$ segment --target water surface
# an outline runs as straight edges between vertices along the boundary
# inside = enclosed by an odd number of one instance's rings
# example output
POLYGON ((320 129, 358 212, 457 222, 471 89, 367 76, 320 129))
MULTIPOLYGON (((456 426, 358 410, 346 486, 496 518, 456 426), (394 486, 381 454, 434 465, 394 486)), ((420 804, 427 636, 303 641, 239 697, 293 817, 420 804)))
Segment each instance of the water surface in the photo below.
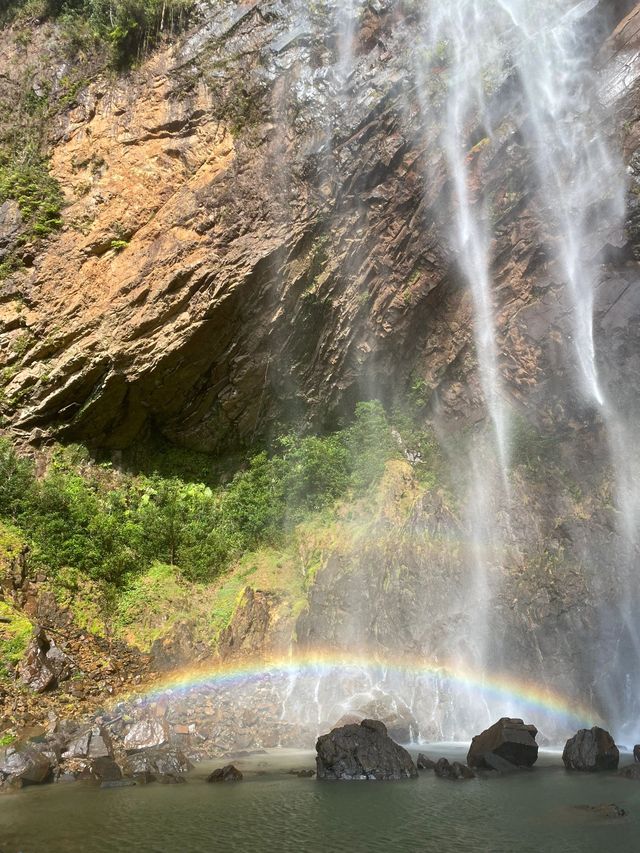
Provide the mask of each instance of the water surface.
MULTIPOLYGON (((506 777, 459 782, 440 780, 431 772, 422 772, 419 779, 398 783, 322 783, 289 775, 287 769, 314 767, 314 753, 280 750, 234 762, 245 774, 245 782, 226 785, 205 785, 206 774, 221 761, 198 765, 184 785, 153 785, 104 790, 82 784, 35 787, 0 798, 0 852, 5 853, 175 853, 258 853, 370 851, 437 851, 441 853, 472 850, 490 853, 602 853, 609 850, 637 850, 640 845, 640 783, 608 775, 569 774, 563 769, 559 753, 542 753, 535 770, 506 777), (604 819, 571 808, 577 805, 613 802, 629 811, 624 818, 604 819)), ((461 758, 466 750, 449 744, 422 748, 434 757, 461 758)))

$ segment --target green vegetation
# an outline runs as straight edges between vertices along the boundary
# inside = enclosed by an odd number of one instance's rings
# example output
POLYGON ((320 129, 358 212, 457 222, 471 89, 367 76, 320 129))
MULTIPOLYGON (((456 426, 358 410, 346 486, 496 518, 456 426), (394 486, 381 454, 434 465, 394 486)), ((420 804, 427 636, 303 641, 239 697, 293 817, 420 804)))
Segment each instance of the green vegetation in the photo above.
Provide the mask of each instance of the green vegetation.
POLYGON ((31 622, 4 602, 0 600, 0 616, 3 620, 0 624, 0 679, 8 676, 11 670, 23 657, 33 630, 31 622))
POLYGON ((129 65, 157 43, 162 34, 176 32, 185 27, 191 19, 196 5, 194 0, 9 0, 8 6, 0 13, 0 25, 15 20, 27 22, 32 19, 57 19, 67 40, 69 51, 85 50, 97 44, 107 45, 113 65, 122 68, 129 65))
MULTIPOLYGON (((57 449, 43 478, 37 478, 32 463, 18 457, 7 440, 0 441, 0 517, 18 529, 30 543, 32 563, 49 569, 72 595, 81 578, 122 588, 158 565, 174 567, 188 582, 207 582, 219 576, 232 562, 256 548, 282 545, 298 523, 332 506, 340 497, 362 495, 380 479, 388 460, 403 457, 401 434, 391 425, 380 402, 359 403, 352 425, 325 437, 288 434, 278 439, 273 453, 259 452, 225 485, 212 485, 159 474, 126 474, 114 471, 109 464, 96 465, 80 447, 57 449)), ((409 420, 399 426, 413 447, 434 448, 429 435, 413 429, 409 420)), ((90 612, 82 618, 87 625, 96 619, 90 612)), ((422 458, 422 468, 430 467, 429 458, 422 458)))

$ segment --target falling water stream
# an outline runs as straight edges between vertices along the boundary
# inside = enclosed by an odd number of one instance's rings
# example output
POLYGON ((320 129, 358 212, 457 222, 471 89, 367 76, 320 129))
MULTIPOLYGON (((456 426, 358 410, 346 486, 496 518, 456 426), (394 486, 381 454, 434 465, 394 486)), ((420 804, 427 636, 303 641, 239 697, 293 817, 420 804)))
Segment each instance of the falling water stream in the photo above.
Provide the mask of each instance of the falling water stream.
MULTIPOLYGON (((633 568, 636 554, 640 493, 637 469, 627 463, 634 409, 623 410, 613 398, 600 375, 594 335, 594 306, 602 274, 602 261, 591 249, 594 231, 614 245, 621 228, 625 206, 625 174, 619 152, 611 141, 589 45, 589 19, 597 0, 543 0, 452 0, 446 3, 421 3, 412 60, 418 98, 426 125, 435 118, 448 178, 441 218, 446 223, 451 255, 473 308, 473 338, 479 384, 487 415, 487 429, 479 430, 468 445, 469 458, 457 464, 468 473, 460 500, 468 538, 467 631, 474 641, 450 656, 455 665, 480 673, 500 665, 499 644, 492 616, 495 583, 511 530, 510 442, 512 403, 503 367, 504 305, 494 275, 495 225, 490 188, 484 183, 480 157, 508 132, 509 109, 519 109, 524 117, 516 131, 526 154, 539 225, 539 241, 549 256, 553 278, 567 308, 573 378, 571 392, 583 407, 593 410, 607 431, 615 476, 622 545, 620 580, 625 589, 602 617, 610 622, 614 612, 621 620, 625 637, 614 677, 633 684, 635 673, 619 672, 630 646, 639 659, 640 644, 633 616, 636 601, 633 568)), ((372 698, 377 690, 400 697, 443 737, 465 736, 500 713, 523 713, 523 703, 494 702, 460 686, 454 690, 430 676, 428 681, 360 673, 355 676, 354 697, 362 706, 364 689, 372 698), (476 710, 451 710, 452 703, 476 710)), ((343 111, 349 111, 350 92, 359 70, 358 33, 364 6, 356 0, 334 6, 336 38, 336 95, 343 111)), ((350 707, 343 694, 354 673, 341 679, 336 672, 314 695, 323 704, 317 719, 324 724, 350 707)), ((304 677, 288 693, 287 706, 299 716, 309 696, 304 677)), ((607 711, 618 727, 638 700, 614 700, 607 711)), ((436 176, 425 173, 425 185, 436 176)))

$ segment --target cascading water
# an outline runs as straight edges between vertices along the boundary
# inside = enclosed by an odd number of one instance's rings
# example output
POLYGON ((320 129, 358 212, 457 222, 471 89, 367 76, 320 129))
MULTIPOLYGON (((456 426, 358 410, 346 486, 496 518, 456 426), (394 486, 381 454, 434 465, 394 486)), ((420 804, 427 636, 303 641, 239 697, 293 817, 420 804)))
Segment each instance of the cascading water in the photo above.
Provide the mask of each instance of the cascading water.
MULTIPOLYGON (((457 453, 457 517, 423 530, 412 518, 404 532, 413 548, 424 597, 414 609, 388 570, 380 586, 362 589, 364 570, 340 577, 342 598, 327 596, 318 608, 342 602, 340 642, 326 643, 322 631, 310 632, 306 648, 298 636, 291 646, 286 675, 273 676, 280 698, 278 723, 318 733, 347 714, 389 713, 400 731, 435 739, 467 738, 501 715, 531 716, 554 735, 577 723, 568 711, 557 724, 554 701, 517 680, 505 650, 519 640, 503 631, 504 611, 498 613, 499 581, 518 560, 518 493, 511 474, 515 419, 507 366, 514 295, 495 272, 500 223, 489 166, 512 144, 521 152, 531 226, 543 248, 552 290, 564 307, 562 333, 572 339, 562 355, 572 379, 557 392, 568 419, 575 410, 598 416, 607 428, 614 463, 626 563, 619 576, 629 588, 636 545, 640 496, 633 467, 624 467, 635 401, 625 407, 616 403, 599 368, 593 317, 601 275, 601 259, 590 250, 591 244, 614 243, 624 205, 624 169, 608 134, 587 37, 595 0, 454 0, 413 4, 410 38, 388 36, 372 60, 359 45, 360 31, 371 4, 352 0, 343 4, 327 3, 322 61, 303 48, 274 60, 281 83, 273 102, 276 172, 274 210, 285 228, 293 167, 287 162, 305 102, 315 100, 314 163, 324 200, 313 231, 315 241, 331 240, 331 202, 353 223, 353 230, 333 254, 345 262, 313 284, 341 281, 322 298, 348 293, 366 259, 358 231, 385 194, 367 193, 377 179, 363 168, 359 186, 340 182, 345 163, 358 157, 359 131, 372 117, 371 105, 394 87, 405 89, 405 126, 392 130, 436 154, 421 161, 425 203, 437 224, 454 280, 463 287, 472 320, 471 347, 476 366, 472 408, 486 412, 484 429, 476 427, 462 455, 450 438, 451 457, 457 453), (378 72, 394 49, 408 53, 402 71, 363 98, 359 89, 378 72), (396 597, 402 616, 391 639, 377 622, 376 597, 396 597), (312 657, 314 649, 328 660, 295 668, 301 652, 312 657), (360 598, 375 602, 369 610, 359 607, 360 598), (405 633, 402 618, 413 621, 405 633)), ((626 602, 615 596, 601 610, 604 633, 613 631, 618 617, 626 634, 608 693, 625 683, 624 695, 607 705, 608 717, 619 726, 637 705, 636 672, 624 670, 627 647, 640 651, 632 620, 637 584, 626 602)), ((554 652, 538 640, 536 661, 515 660, 543 691, 554 652)), ((300 6, 290 39, 307 38, 319 24, 300 6)), ((375 4, 379 13, 403 22, 407 4, 391 1, 375 4)), ((358 376, 360 398, 378 397, 375 378, 358 376)), ((586 544, 580 569, 597 577, 598 567, 586 544)), ((557 688, 571 678, 562 661, 549 680, 557 688)), ((417 215, 412 221, 411 240, 428 240, 417 215)), ((278 259, 278 271, 285 270, 291 259, 278 259)), ((399 572, 411 569, 402 553, 399 572)))

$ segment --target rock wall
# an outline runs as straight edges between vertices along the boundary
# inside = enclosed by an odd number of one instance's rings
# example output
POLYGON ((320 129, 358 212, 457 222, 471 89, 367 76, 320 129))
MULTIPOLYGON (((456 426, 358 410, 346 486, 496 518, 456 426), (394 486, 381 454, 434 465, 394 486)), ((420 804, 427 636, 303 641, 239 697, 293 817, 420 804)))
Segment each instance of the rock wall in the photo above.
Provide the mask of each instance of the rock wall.
MULTIPOLYGON (((51 435, 100 447, 122 448, 152 432, 197 449, 215 450, 246 443, 291 419, 326 428, 359 398, 377 396, 389 400, 414 388, 427 408, 437 398, 447 417, 466 423, 482 416, 482 402, 475 377, 470 297, 459 285, 442 201, 450 191, 433 120, 421 115, 408 54, 412 48, 411 5, 379 3, 369 7, 356 51, 355 70, 345 94, 338 79, 335 24, 328 12, 275 1, 240 5, 224 1, 185 39, 164 49, 131 74, 114 82, 99 76, 82 89, 51 130, 52 170, 65 189, 64 227, 27 266, 0 286, 0 354, 4 365, 3 412, 13 431, 36 443, 51 435)), ((566 374, 571 360, 562 335, 566 317, 555 272, 547 260, 554 240, 526 175, 532 170, 519 140, 519 87, 506 70, 494 96, 498 132, 490 144, 476 145, 481 129, 469 129, 469 153, 479 180, 491 187, 498 224, 494 257, 502 367, 514 402, 534 408, 544 395, 546 417, 558 419, 554 396, 540 378, 566 374)), ((633 14, 600 53, 605 94, 618 102, 619 127, 632 168, 638 144, 635 35, 633 14)), ((616 268, 603 291, 601 336, 606 348, 612 306, 626 318, 635 314, 637 300, 626 265, 634 259, 632 227, 628 236, 593 233, 593 253, 616 268)), ((54 37, 47 25, 29 47, 19 48, 11 28, 1 34, 3 56, 31 62, 54 37)), ((14 225, 11 205, 4 208, 2 239, 9 242, 14 225)), ((55 79, 65 70, 49 55, 55 79)))

